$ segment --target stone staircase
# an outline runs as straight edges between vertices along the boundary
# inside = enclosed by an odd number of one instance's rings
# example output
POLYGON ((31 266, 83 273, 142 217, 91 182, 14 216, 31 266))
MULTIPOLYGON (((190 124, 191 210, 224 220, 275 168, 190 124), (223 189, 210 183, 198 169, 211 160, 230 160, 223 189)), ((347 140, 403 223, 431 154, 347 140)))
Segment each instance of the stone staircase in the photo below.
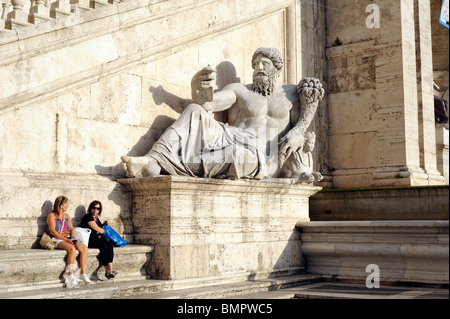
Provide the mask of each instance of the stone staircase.
MULTIPOLYGON (((252 279, 236 276, 220 278, 216 277, 176 280, 160 280, 148 279, 119 281, 115 279, 105 283, 83 284, 78 288, 69 289, 65 288, 47 288, 6 293, 1 293, 0 298, 5 299, 112 299, 116 298, 123 299, 213 299, 236 298, 250 294, 263 294, 269 292, 276 292, 268 299, 286 299, 293 298, 295 293, 290 288, 316 283, 322 279, 320 275, 299 274, 282 277, 259 279, 252 279)), ((118 277, 123 277, 120 273, 118 277)))
MULTIPOLYGON (((65 283, 66 252, 59 250, 29 249, 0 250, 0 299, 100 299, 123 298, 178 299, 182 298, 197 299, 231 298, 252 293, 263 293, 317 282, 321 280, 321 275, 296 274, 283 277, 269 278, 262 278, 244 273, 188 279, 172 280, 158 280, 149 278, 148 273, 152 252, 155 247, 148 245, 136 245, 130 244, 123 247, 115 247, 114 267, 119 273, 115 279, 108 280, 104 276, 104 270, 97 258, 99 249, 89 249, 87 265, 87 272, 94 284, 81 283, 80 288, 65 289, 65 283)), ((282 298, 292 298, 294 293, 284 290, 282 298)))

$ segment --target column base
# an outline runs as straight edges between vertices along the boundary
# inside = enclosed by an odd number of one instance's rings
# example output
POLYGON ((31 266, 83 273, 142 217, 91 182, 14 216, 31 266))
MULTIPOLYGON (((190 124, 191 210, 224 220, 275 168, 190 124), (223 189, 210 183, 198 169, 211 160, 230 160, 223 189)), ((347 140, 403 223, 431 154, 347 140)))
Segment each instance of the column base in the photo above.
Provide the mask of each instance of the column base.
POLYGON ((373 181, 371 186, 376 187, 403 186, 424 186, 428 185, 428 175, 421 169, 414 168, 410 168, 406 166, 398 166, 394 167, 386 167, 378 168, 374 171, 373 176, 373 181))

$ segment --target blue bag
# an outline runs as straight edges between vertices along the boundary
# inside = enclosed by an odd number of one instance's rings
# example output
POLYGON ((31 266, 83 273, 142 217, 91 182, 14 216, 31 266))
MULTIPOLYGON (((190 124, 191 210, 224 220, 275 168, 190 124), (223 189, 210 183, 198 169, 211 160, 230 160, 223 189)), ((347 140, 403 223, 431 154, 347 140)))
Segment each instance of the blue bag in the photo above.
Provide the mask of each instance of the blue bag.
POLYGON ((118 247, 125 246, 127 243, 112 227, 107 224, 102 227, 105 230, 103 234, 106 238, 112 242, 113 246, 118 247))

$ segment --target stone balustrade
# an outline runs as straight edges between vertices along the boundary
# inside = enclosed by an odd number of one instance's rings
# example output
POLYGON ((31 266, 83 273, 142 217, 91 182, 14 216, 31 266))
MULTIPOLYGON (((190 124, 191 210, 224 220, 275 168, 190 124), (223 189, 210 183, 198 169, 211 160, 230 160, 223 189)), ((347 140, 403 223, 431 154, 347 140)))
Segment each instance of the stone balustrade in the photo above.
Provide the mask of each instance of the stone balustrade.
POLYGON ((5 0, 1 2, 0 13, 0 34, 22 27, 39 24, 39 23, 56 19, 62 16, 68 16, 71 14, 77 14, 81 11, 85 11, 92 10, 119 2, 123 2, 127 0, 5 0))

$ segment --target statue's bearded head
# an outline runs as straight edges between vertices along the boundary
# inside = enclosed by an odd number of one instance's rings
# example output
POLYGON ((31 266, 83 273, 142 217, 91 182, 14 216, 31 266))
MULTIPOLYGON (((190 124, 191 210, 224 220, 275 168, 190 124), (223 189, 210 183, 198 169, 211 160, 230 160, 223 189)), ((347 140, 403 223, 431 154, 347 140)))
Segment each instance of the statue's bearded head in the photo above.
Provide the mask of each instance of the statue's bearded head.
POLYGON ((274 48, 258 48, 254 53, 252 59, 252 66, 254 70, 253 75, 253 91, 265 96, 269 95, 273 92, 275 85, 277 79, 280 73, 283 66, 283 60, 278 50, 274 48))

